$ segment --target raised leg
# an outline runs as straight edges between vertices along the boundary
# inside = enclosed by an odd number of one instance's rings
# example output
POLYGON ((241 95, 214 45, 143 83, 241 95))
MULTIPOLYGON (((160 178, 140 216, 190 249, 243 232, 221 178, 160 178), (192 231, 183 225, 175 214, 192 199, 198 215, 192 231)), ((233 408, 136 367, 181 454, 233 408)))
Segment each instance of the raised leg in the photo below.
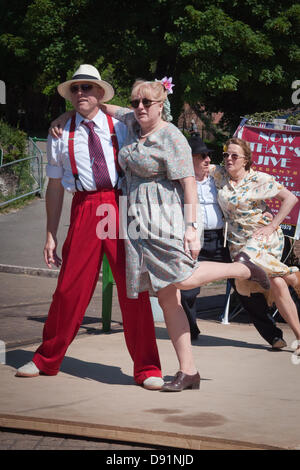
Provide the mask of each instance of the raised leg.
POLYGON ((184 290, 192 289, 208 283, 213 282, 219 280, 230 278, 243 279, 247 279, 251 276, 251 272, 249 268, 245 265, 241 263, 237 262, 231 263, 227 263, 209 262, 203 261, 190 277, 178 283, 174 284, 176 288, 184 290))

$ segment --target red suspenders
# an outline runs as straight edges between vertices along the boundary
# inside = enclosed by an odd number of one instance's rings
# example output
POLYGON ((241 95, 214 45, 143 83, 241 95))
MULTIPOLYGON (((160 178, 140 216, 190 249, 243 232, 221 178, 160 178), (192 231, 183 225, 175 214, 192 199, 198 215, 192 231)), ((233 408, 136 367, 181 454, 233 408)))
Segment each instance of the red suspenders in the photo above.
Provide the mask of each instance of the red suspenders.
POLYGON ((114 158, 117 171, 119 175, 122 171, 119 165, 118 160, 118 156, 119 148, 117 136, 115 131, 113 121, 111 116, 107 115, 106 115, 109 127, 111 137, 113 148, 114 154, 114 158))
MULTIPOLYGON (((76 114, 72 116, 70 127, 68 143, 69 156, 71 165, 72 173, 74 177, 75 181, 75 186, 78 191, 77 185, 77 181, 79 180, 79 177, 75 158, 74 149, 74 141, 76 121, 76 114)), ((106 115, 109 127, 113 148, 114 155, 114 159, 117 171, 120 176, 121 172, 121 169, 118 162, 118 157, 119 147, 117 138, 114 127, 113 121, 111 116, 106 115)))
POLYGON ((77 184, 77 180, 79 180, 79 177, 75 159, 74 150, 74 140, 75 130, 76 114, 72 117, 70 127, 68 144, 69 156, 71 165, 72 173, 74 177, 75 181, 75 186, 78 191, 77 184))

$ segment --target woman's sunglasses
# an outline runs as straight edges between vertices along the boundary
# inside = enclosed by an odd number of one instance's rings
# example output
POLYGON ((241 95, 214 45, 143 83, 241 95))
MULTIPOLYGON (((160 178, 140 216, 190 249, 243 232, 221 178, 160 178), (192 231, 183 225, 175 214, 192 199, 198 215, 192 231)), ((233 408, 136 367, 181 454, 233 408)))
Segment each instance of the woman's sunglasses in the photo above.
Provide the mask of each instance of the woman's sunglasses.
POLYGON ((73 94, 78 92, 79 90, 79 89, 84 92, 90 91, 93 87, 93 85, 91 84, 82 84, 78 85, 71 85, 70 89, 73 94))
POLYGON ((240 158, 245 158, 245 157, 240 155, 236 153, 233 153, 223 152, 223 157, 224 159, 228 159, 230 156, 234 162, 235 161, 239 159, 240 158))
POLYGON ((160 102, 161 101, 150 100, 146 98, 142 98, 144 99, 135 99, 131 101, 130 102, 132 107, 136 109, 137 109, 141 101, 145 108, 149 108, 152 104, 156 102, 160 102))

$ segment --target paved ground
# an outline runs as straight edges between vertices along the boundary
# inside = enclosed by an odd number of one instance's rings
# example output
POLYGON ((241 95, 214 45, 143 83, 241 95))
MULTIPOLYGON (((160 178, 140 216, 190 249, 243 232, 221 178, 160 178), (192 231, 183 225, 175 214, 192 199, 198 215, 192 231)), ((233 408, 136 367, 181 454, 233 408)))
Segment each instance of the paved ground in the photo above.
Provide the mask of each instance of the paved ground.
MULTIPOLYGON (((38 198, 20 210, 0 215, 0 231, 1 235, 0 244, 0 317, 1 327, 0 340, 4 342, 7 350, 27 345, 37 344, 41 341, 43 324, 46 318, 51 299, 57 280, 57 272, 48 270, 42 259, 42 253, 45 231, 44 225, 45 217, 44 200, 38 198)), ((4 429, 0 430, 0 449, 75 449, 128 450, 151 449, 151 447, 97 440, 76 438, 65 436, 45 435, 4 429)), ((91 334, 102 334, 101 311, 101 283, 99 282, 78 335, 91 334)), ((201 295, 207 300, 206 304, 210 314, 215 312, 215 317, 223 310, 225 286, 223 285, 203 289, 201 295), (219 294, 212 302, 211 294, 219 294), (211 310, 214 306, 218 310, 211 310)), ((71 198, 67 193, 65 197, 65 203, 58 236, 61 244, 67 233, 71 198)), ((122 331, 121 315, 116 297, 114 294, 112 314, 112 331, 122 331)))
MULTIPOLYGON (((150 392, 134 385, 132 377, 132 363, 126 349, 122 331, 117 329, 108 334, 81 334, 71 345, 64 360, 59 374, 55 377, 40 376, 33 379, 15 379, 14 374, 16 368, 31 358, 36 345, 20 346, 7 351, 6 363, 0 366, 1 390, 0 413, 0 425, 18 428, 84 436, 89 438, 143 443, 143 445, 162 445, 196 449, 208 448, 245 448, 249 447, 299 449, 300 412, 298 391, 300 386, 299 365, 292 362, 293 357, 291 347, 293 336, 289 328, 283 324, 284 333, 288 346, 283 352, 273 352, 258 335, 252 325, 237 323, 224 326, 214 320, 200 320, 201 336, 193 345, 194 356, 201 375, 201 389, 172 395, 155 392, 150 392)), ((177 368, 177 361, 164 324, 156 323, 156 332, 165 380, 169 380, 177 368)))
MULTIPOLYGON (((200 400, 192 391, 185 406, 180 397, 166 397, 156 393, 147 395, 147 410, 144 409, 145 391, 137 387, 133 387, 131 365, 127 357, 121 355, 121 361, 125 361, 121 369, 115 366, 119 361, 121 348, 125 350, 120 312, 114 289, 111 332, 107 334, 102 333, 101 312, 101 283, 99 282, 71 351, 57 380, 46 382, 38 378, 31 381, 26 380, 16 383, 13 374, 14 369, 31 357, 33 351, 41 340, 43 327, 56 283, 57 272, 44 267, 42 256, 45 230, 44 200, 37 199, 21 210, 0 216, 0 340, 5 343, 8 360, 7 366, 1 366, 1 390, 0 407, 3 413, 31 414, 32 396, 38 397, 36 406, 47 415, 43 393, 57 394, 57 402, 65 403, 65 392, 77 393, 82 403, 79 408, 87 417, 87 421, 92 423, 97 409, 91 414, 97 396, 115 397, 116 411, 122 403, 124 390, 129 391, 128 398, 123 410, 131 406, 137 409, 137 421, 132 424, 138 427, 149 420, 149 429, 159 423, 158 428, 190 434, 200 432, 208 436, 233 439, 300 449, 298 440, 300 416, 297 389, 300 385, 296 366, 291 365, 291 333, 287 326, 283 325, 288 347, 285 351, 273 354, 252 326, 247 323, 247 315, 241 314, 231 326, 220 325, 219 319, 224 309, 226 283, 203 287, 198 301, 199 309, 199 326, 202 332, 198 341, 194 343, 196 357, 201 367, 202 382, 200 400), (109 355, 99 362, 94 356, 96 350, 106 347, 110 348, 109 355), (23 387, 25 394, 18 396, 23 387), (271 435, 276 429, 276 436, 271 435)), ((117 440, 77 437, 66 434, 53 434, 0 428, 0 450, 71 450, 136 451, 143 450, 158 451, 161 447, 117 440)), ((164 325, 158 322, 156 329, 164 370, 170 372, 174 366, 174 356, 164 325)), ((59 233, 59 241, 63 240, 68 228, 68 215, 71 199, 67 195, 59 233)), ((78 408, 67 401, 64 406, 53 407, 53 418, 61 417, 64 409, 71 410, 67 417, 77 416, 78 408)), ((121 412, 117 424, 128 426, 125 413, 121 412)), ((109 410, 104 410, 108 413, 107 424, 117 419, 115 414, 109 415, 109 410)))
MULTIPOLYGON (((14 211, 0 216, 0 231, 1 235, 0 254, 0 283, 1 287, 0 296, 0 316, 1 328, 0 339, 5 342, 7 348, 41 342, 42 330, 53 292, 57 281, 55 272, 49 272, 42 259, 42 251, 45 233, 44 224, 45 218, 44 199, 37 198, 30 204, 25 206, 22 210, 14 211), (35 275, 23 275, 24 270, 35 275), (36 268, 34 270, 24 268, 36 268)), ((142 447, 106 441, 59 436, 34 433, 9 431, 0 428, 0 450, 107 450, 126 450, 138 449, 142 447)), ((97 290, 87 312, 79 334, 87 333, 101 328, 101 283, 97 290)), ((71 201, 71 197, 66 193, 64 207, 59 232, 60 241, 64 240, 68 227, 68 217, 71 201)), ((121 317, 116 300, 114 298, 113 311, 113 327, 120 326, 121 317)))

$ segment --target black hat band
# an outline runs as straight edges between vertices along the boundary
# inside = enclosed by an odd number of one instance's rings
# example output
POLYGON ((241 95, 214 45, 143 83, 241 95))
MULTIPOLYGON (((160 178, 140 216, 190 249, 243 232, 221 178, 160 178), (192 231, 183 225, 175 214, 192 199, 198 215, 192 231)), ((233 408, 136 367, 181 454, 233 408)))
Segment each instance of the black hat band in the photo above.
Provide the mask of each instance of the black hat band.
POLYGON ((91 79, 101 81, 96 77, 92 76, 83 74, 78 74, 80 75, 76 75, 72 77, 72 80, 79 79, 91 79))

